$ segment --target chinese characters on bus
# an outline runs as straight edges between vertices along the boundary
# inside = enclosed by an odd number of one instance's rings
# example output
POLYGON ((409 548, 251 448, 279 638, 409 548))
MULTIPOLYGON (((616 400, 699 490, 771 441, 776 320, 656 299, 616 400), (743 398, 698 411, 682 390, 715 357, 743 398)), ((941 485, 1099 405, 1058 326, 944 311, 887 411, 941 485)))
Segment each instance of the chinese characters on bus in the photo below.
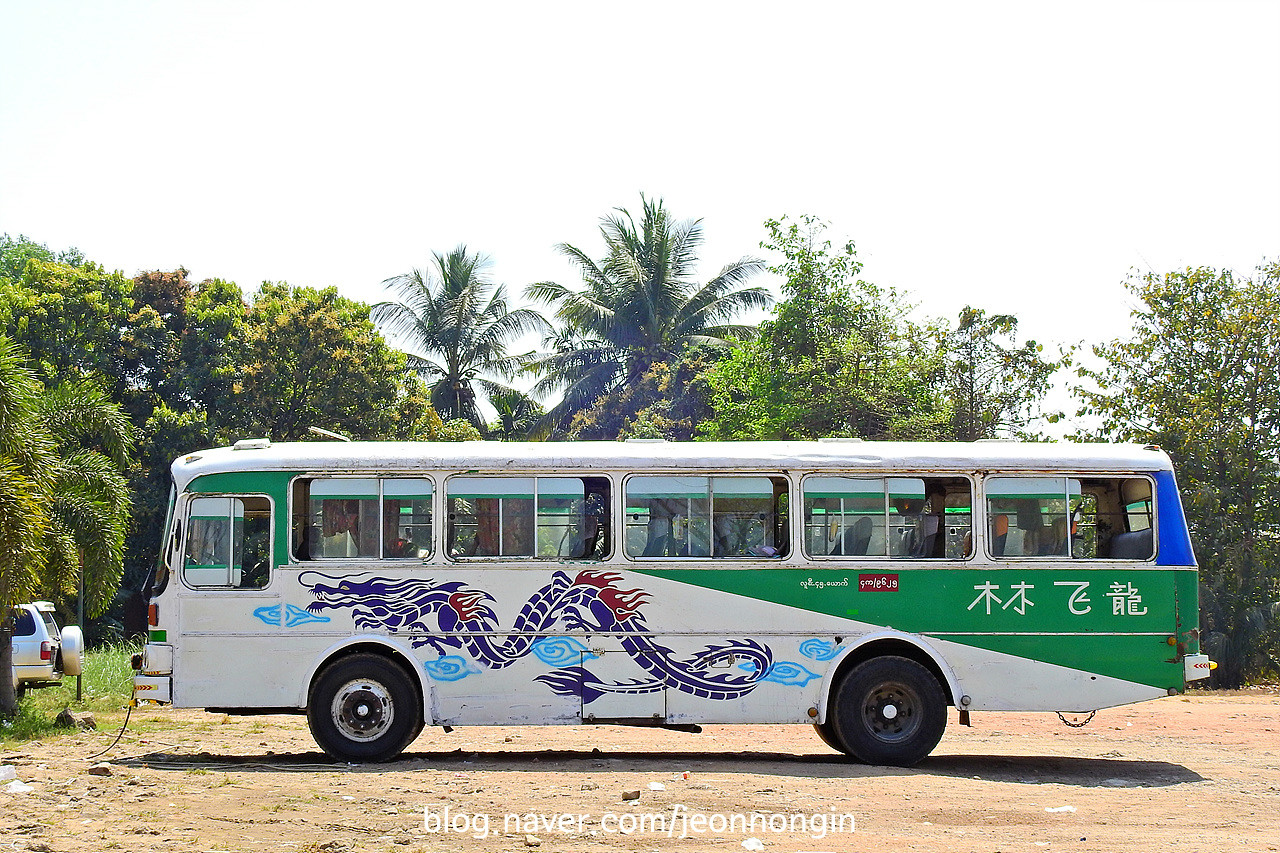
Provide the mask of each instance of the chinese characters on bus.
MULTIPOLYGON (((1005 588, 989 581, 972 586, 978 594, 968 606, 968 610, 981 609, 987 616, 996 611, 1011 609, 1023 616, 1030 607, 1036 606, 1031 597, 1036 585, 1020 581, 1005 588)), ((1148 612, 1138 588, 1131 583, 1113 582, 1103 596, 1111 600, 1111 614, 1119 616, 1142 616, 1148 612)), ((1094 604, 1089 596, 1091 581, 1054 581, 1053 586, 1071 589, 1065 604, 1070 613, 1079 616, 1091 613, 1094 604)))

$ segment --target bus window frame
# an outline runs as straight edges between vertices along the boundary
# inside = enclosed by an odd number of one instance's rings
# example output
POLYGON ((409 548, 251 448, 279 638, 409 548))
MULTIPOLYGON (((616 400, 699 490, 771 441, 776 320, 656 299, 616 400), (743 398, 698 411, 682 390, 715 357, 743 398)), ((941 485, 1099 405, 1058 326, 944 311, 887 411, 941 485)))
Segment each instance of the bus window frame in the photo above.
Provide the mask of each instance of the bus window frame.
MULTIPOLYGON (((1157 482, 1153 473, 1140 471, 1111 471, 1095 472, 1038 470, 1034 471, 985 471, 980 478, 981 531, 984 555, 989 562, 997 563, 1036 564, 1058 562, 1079 566, 1132 566, 1153 565, 1157 564, 1160 547, 1160 514, 1158 510, 1157 482), (1086 494, 1084 480, 1113 480, 1117 482, 1136 479, 1145 480, 1150 488, 1152 547, 1150 556, 1140 559, 1119 559, 1111 557, 1077 557, 1069 553, 1065 555, 994 555, 990 533, 989 499, 987 489, 988 480, 1004 478, 1053 478, 1064 480, 1063 496, 1068 496, 1064 483, 1072 479, 1082 481, 1081 494, 1086 494)), ((1120 514, 1124 514, 1125 504, 1121 493, 1120 514)), ((1072 515, 1068 501, 1068 521, 1072 515)))
POLYGON ((440 495, 442 491, 440 481, 446 477, 436 472, 393 472, 375 471, 359 472, 344 470, 339 472, 316 471, 300 473, 289 479, 286 494, 288 528, 287 559, 289 565, 311 567, 321 565, 342 566, 359 563, 375 563, 396 566, 427 564, 436 561, 440 551, 439 520, 442 511, 440 495), (332 480, 347 479, 352 480, 373 478, 378 484, 377 502, 379 517, 379 556, 334 557, 328 558, 299 557, 293 539, 295 519, 299 510, 296 505, 295 496, 299 481, 308 481, 306 500, 309 504, 300 510, 305 524, 309 524, 311 492, 309 483, 319 479, 332 480), (385 546, 382 533, 384 501, 383 480, 423 479, 431 484, 431 522, 430 553, 424 557, 390 557, 380 554, 385 546))
POLYGON ((436 489, 439 503, 438 516, 441 520, 439 524, 433 524, 433 537, 437 537, 434 553, 444 565, 481 567, 487 564, 499 564, 505 569, 524 566, 536 570, 555 565, 581 565, 604 566, 615 560, 619 552, 617 523, 618 480, 611 472, 558 468, 538 471, 509 470, 503 471, 489 471, 477 470, 455 471, 442 475, 436 489), (487 478, 530 479, 534 480, 533 507, 533 521, 534 553, 529 555, 483 556, 449 554, 447 546, 449 539, 449 483, 456 478, 487 478), (588 480, 603 480, 607 483, 608 497, 605 507, 607 519, 607 550, 605 555, 596 559, 553 557, 538 557, 537 552, 538 512, 538 496, 537 483, 538 479, 574 479, 583 483, 585 501, 588 480))
MULTIPOLYGON (((979 554, 978 533, 979 476, 965 471, 920 471, 905 468, 900 470, 850 471, 806 471, 796 484, 797 498, 795 502, 798 519, 795 526, 798 534, 799 555, 805 560, 824 565, 863 561, 891 565, 922 563, 935 567, 974 562, 979 554), (805 482, 817 478, 879 479, 884 485, 886 530, 889 517, 890 493, 886 483, 893 479, 918 479, 925 482, 925 496, 927 501, 930 480, 964 480, 968 485, 970 501, 970 546, 966 555, 959 558, 915 556, 895 556, 889 553, 881 554, 855 555, 823 555, 809 553, 804 514, 805 482)), ((945 536, 945 511, 937 535, 945 536)))
MULTIPOLYGON (((276 505, 271 495, 261 492, 188 492, 182 496, 185 500, 176 522, 180 527, 179 534, 182 546, 176 555, 177 568, 170 567, 170 575, 177 574, 182 588, 198 594, 206 592, 260 594, 271 589, 277 580, 278 568, 275 564, 276 522, 276 505), (247 587, 231 585, 191 585, 186 576, 186 562, 191 528, 190 515, 195 501, 204 498, 223 498, 232 499, 261 498, 267 501, 269 523, 267 557, 267 583, 257 587, 247 587)), ((234 543, 229 539, 228 545, 232 549, 229 559, 233 559, 234 543)))
MULTIPOLYGON (((769 565, 791 564, 801 552, 796 546, 796 521, 798 485, 789 472, 774 469, 746 471, 707 471, 703 470, 677 471, 656 469, 643 471, 629 470, 623 477, 617 495, 617 543, 613 554, 628 562, 641 565, 688 566, 697 565, 702 568, 723 569, 741 568, 765 563, 769 565), (762 479, 785 483, 786 508, 775 514, 774 522, 782 518, 786 528, 786 550, 775 556, 744 555, 740 556, 716 556, 710 553, 705 556, 647 556, 630 554, 626 548, 628 488, 630 481, 637 477, 698 477, 709 481, 728 478, 762 479)), ((709 523, 714 519, 714 491, 709 496, 709 523)), ((774 501, 779 496, 774 493, 774 501)))

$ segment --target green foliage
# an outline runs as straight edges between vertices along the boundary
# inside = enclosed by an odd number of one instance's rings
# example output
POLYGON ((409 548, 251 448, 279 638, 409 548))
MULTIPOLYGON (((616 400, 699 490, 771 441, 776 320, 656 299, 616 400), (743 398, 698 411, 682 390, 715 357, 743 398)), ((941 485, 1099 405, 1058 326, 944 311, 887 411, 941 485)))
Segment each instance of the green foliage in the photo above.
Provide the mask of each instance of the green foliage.
MULTIPOLYGON (((0 615, 0 674, 11 671, 11 606, 34 597, 63 597, 71 594, 83 574, 86 611, 101 612, 111 601, 122 575, 124 541, 131 506, 123 471, 130 463, 134 435, 129 421, 98 387, 86 382, 64 384, 45 393, 26 364, 26 352, 0 334, 0 615)), ((0 676, 0 715, 11 716, 15 708, 11 680, 0 676)))
POLYGON ((1174 458, 1201 570, 1201 625, 1204 648, 1221 664, 1214 674, 1219 684, 1232 687, 1280 672, 1280 482, 1280 264, 1262 265, 1252 279, 1238 280, 1233 273, 1203 267, 1129 280, 1128 288, 1139 304, 1133 312, 1133 337, 1093 348, 1102 365, 1079 373, 1093 384, 1075 389, 1084 404, 1081 413, 1100 419, 1100 437, 1159 444, 1174 458))
POLYGON ((405 440, 420 441, 438 441, 449 442, 482 440, 482 435, 471 422, 460 418, 444 421, 434 409, 428 405, 423 407, 409 426, 408 434, 402 436, 405 440))
MULTIPOLYGON (((702 344, 724 348, 731 339, 749 337, 755 329, 730 322, 744 310, 769 307, 773 299, 765 288, 743 286, 764 267, 760 260, 745 257, 727 265, 711 281, 699 286, 692 278, 702 237, 701 221, 677 222, 660 202, 642 198, 643 211, 638 223, 624 208, 602 219, 601 233, 606 245, 606 257, 597 264, 585 251, 564 243, 557 248, 580 268, 586 288, 576 291, 551 281, 529 285, 526 296, 554 308, 559 328, 543 342, 551 351, 537 359, 530 367, 542 375, 533 392, 540 397, 560 395, 560 400, 547 414, 540 428, 545 432, 564 433, 575 413, 587 410, 609 395, 623 394, 658 362, 676 363, 688 346, 702 344)), ((618 402, 605 407, 619 409, 618 402)), ((600 424, 610 418, 594 418, 600 424)))
POLYGON ((715 415, 702 424, 698 433, 705 438, 723 440, 810 438, 842 436, 920 440, 944 437, 951 414, 932 382, 941 365, 935 328, 918 326, 907 319, 908 309, 894 295, 858 278, 861 268, 852 241, 837 247, 821 236, 826 225, 807 215, 797 222, 784 219, 766 222, 770 237, 761 246, 781 254, 782 262, 768 269, 784 277, 783 298, 756 338, 741 342, 706 376, 715 415))
POLYGON ((707 401, 706 373, 719 360, 719 349, 703 345, 687 349, 681 358, 673 364, 663 361, 653 362, 643 375, 612 393, 601 397, 591 407, 575 413, 566 437, 574 440, 644 438, 661 438, 673 441, 692 439, 699 424, 712 413, 707 401))
POLYGON ((1018 320, 1012 315, 992 314, 967 306, 960 312, 956 328, 941 342, 945 352, 944 365, 945 392, 952 410, 951 430, 954 438, 965 441, 998 437, 1004 435, 1027 438, 1026 427, 1038 413, 1038 402, 1049 389, 1052 376, 1068 362, 1065 353, 1052 362, 1044 359, 1042 346, 1030 340, 1019 346, 1015 344, 1018 320))
POLYGON ((262 434, 276 440, 300 440, 310 438, 308 427, 314 425, 356 438, 385 439, 394 436, 399 426, 400 377, 405 373, 405 357, 389 348, 370 320, 368 306, 338 296, 336 288, 318 289, 265 283, 246 314, 247 331, 239 384, 232 389, 235 411, 222 423, 243 437, 262 434))
MULTIPOLYGON (((36 590, 47 559, 43 546, 49 526, 48 492, 55 460, 54 439, 41 426, 36 413, 42 388, 26 364, 26 353, 8 339, 0 335, 0 617, 8 613, 11 606, 29 597, 36 590)), ((0 635, 0 663, 8 661, 9 634, 0 635)), ((0 618, 6 632, 10 621, 0 618)), ((5 691, 0 683, 0 699, 5 691)))
POLYGON ((21 235, 13 239, 6 233, 0 235, 0 284, 17 282, 22 276, 29 260, 34 260, 58 263, 73 267, 83 266, 85 260, 83 253, 73 248, 54 253, 47 245, 34 242, 21 235))
POLYGON ((434 253, 432 268, 394 277, 385 282, 395 299, 375 304, 371 314, 378 326, 409 346, 408 366, 430 386, 430 404, 445 419, 466 419, 482 432, 487 428, 478 405, 481 400, 512 392, 511 387, 492 379, 493 375, 509 381, 527 358, 507 355, 507 346, 521 334, 541 332, 547 325, 539 313, 530 309, 509 309, 504 286, 491 283, 484 274, 490 262, 486 256, 470 253, 462 244, 446 255, 434 253))
POLYGON ((84 575, 86 612, 93 616, 102 613, 113 599, 122 577, 125 537, 129 527, 131 503, 125 472, 130 467, 136 432, 127 417, 95 384, 83 382, 58 386, 40 397, 35 408, 36 420, 55 442, 48 493, 50 525, 45 539, 46 563, 42 579, 43 591, 67 597, 75 592, 81 571, 84 575))
POLYGON ((77 267, 31 257, 16 280, 0 280, 0 330, 27 351, 36 377, 47 385, 93 377, 106 378, 123 388, 127 373, 124 333, 134 303, 131 297, 132 282, 119 273, 108 273, 90 262, 77 267))
POLYGON ((505 441, 526 440, 532 437, 538 423, 545 413, 541 406, 534 400, 523 392, 513 389, 506 389, 490 394, 489 401, 496 411, 497 417, 487 430, 489 437, 505 441))

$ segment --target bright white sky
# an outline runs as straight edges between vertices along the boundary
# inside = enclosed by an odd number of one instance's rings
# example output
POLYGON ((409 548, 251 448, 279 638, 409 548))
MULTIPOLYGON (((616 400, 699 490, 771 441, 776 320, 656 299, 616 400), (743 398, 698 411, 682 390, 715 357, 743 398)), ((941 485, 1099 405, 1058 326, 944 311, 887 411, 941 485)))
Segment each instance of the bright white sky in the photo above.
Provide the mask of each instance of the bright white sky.
POLYGON ((1019 316, 1024 336, 1050 342, 1114 338, 1129 326, 1122 284, 1129 271, 1207 265, 1245 272, 1280 250, 1280 2, 1232 2, 698 3, 318 3, 210 2, 43 3, 0 0, 0 231, 83 252, 123 272, 186 266, 194 278, 224 277, 251 291, 263 280, 336 286, 350 297, 376 301, 380 282, 462 242, 494 257, 493 275, 517 295, 532 280, 579 281, 553 247, 563 240, 602 255, 598 218, 617 205, 638 209, 640 191, 664 198, 676 217, 704 219, 703 281, 731 259, 758 253, 765 218, 812 213, 832 222, 832 238, 853 237, 870 281, 911 292, 925 314, 953 317, 965 303, 1019 316))

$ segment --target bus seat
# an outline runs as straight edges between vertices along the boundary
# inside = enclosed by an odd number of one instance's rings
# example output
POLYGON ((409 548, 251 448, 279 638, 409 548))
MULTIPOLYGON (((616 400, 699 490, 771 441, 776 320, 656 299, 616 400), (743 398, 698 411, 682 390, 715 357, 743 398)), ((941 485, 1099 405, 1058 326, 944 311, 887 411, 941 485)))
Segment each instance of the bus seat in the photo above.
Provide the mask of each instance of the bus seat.
POLYGON ((1121 533, 1112 537, 1110 545, 1110 558, 1115 559, 1131 559, 1135 560, 1148 559, 1153 555, 1153 543, 1152 530, 1149 528, 1144 530, 1121 533))
POLYGON ((863 555, 867 554, 872 533, 873 525, 871 518, 863 516, 847 529, 844 535, 843 550, 844 555, 863 555))
POLYGON ((1009 526, 1009 520, 1007 515, 1002 514, 994 516, 993 523, 992 555, 999 557, 1004 555, 1005 551, 1009 526))
POLYGON ((935 544, 938 539, 938 533, 941 528, 941 517, 937 514, 930 513, 922 516, 919 531, 919 539, 913 555, 917 557, 935 557, 935 544))
POLYGON ((667 556, 671 532, 671 519, 667 517, 654 517, 649 520, 646 543, 642 557, 667 556))
POLYGON ((1017 527, 1022 533, 1020 555, 1025 556, 1035 555, 1039 553, 1041 545, 1040 541, 1044 521, 1039 500, 1033 498, 1019 500, 1016 511, 1016 519, 1017 527))

